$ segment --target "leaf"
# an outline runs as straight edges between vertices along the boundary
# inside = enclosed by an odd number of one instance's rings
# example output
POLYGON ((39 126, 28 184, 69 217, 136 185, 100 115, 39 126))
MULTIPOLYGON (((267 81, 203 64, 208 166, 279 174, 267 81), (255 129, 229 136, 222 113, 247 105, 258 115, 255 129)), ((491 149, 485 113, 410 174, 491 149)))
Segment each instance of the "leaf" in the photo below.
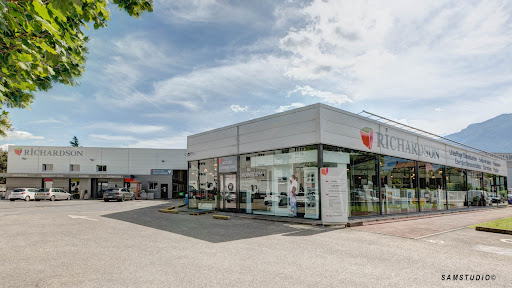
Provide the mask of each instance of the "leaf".
POLYGON ((48 13, 48 11, 45 5, 37 1, 34 1, 32 2, 35 12, 44 19, 48 21, 50 21, 52 20, 48 13))
POLYGON ((57 54, 57 52, 45 42, 39 42, 41 43, 36 43, 36 45, 45 50, 46 51, 47 51, 53 54, 57 54))
POLYGON ((51 2, 50 4, 49 2, 48 7, 48 8, 52 13, 54 15, 60 20, 63 22, 66 22, 67 20, 66 16, 59 10, 61 9, 56 9, 51 2))
POLYGON ((32 56, 30 54, 26 54, 25 53, 21 54, 17 57, 19 61, 24 62, 31 62, 32 60, 32 56))

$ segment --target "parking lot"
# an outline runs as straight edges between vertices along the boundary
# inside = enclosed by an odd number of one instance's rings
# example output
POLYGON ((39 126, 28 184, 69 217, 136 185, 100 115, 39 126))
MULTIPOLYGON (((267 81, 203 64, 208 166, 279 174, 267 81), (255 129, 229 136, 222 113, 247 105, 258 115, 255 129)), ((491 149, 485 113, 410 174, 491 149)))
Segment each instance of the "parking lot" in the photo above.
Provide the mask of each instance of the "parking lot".
POLYGON ((430 223, 422 223, 425 219, 392 222, 354 228, 338 229, 249 219, 235 216, 229 221, 213 219, 211 215, 194 216, 182 213, 176 215, 160 213, 156 210, 176 204, 165 200, 114 202, 91 200, 13 202, 2 200, 0 204, 0 264, 2 268, 0 279, 0 287, 224 287, 228 286, 259 287, 337 287, 341 286, 376 287, 422 287, 443 286, 466 287, 509 287, 512 280, 510 265, 512 261, 512 236, 488 233, 460 227, 454 230, 446 223, 459 221, 461 225, 480 223, 482 219, 512 215, 512 208, 495 209, 478 212, 430 218, 430 223), (443 275, 454 274, 493 275, 494 279, 479 281, 442 281, 443 275), (407 236, 372 230, 377 228, 392 231, 405 231, 430 225, 436 232, 421 238, 415 234, 407 236), (445 220, 441 217, 461 217, 445 220), (461 219, 471 219, 463 223, 461 219))

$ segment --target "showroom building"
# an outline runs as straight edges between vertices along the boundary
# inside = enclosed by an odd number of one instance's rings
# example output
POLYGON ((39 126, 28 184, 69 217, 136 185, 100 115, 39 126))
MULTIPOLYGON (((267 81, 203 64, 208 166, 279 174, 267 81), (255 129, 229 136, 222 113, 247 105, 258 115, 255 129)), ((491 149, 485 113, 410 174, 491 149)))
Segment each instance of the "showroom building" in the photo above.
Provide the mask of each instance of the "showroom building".
POLYGON ((410 131, 376 120, 322 104, 316 104, 296 109, 189 136, 187 140, 187 151, 189 192, 189 208, 210 209, 256 214, 307 218, 314 219, 340 218, 467 208, 473 206, 497 205, 489 200, 506 190, 507 162, 501 158, 489 153, 437 139, 419 130, 410 131))
MULTIPOLYGON (((512 153, 497 153, 495 154, 501 157, 507 161, 507 178, 510 179, 511 179, 512 175, 512 153)), ((512 181, 508 181, 508 187, 507 187, 510 192, 512 192, 512 181)))
POLYGON ((75 194, 76 199, 82 191, 82 197, 86 192, 91 199, 102 198, 103 191, 109 188, 126 187, 136 188, 154 194, 154 198, 175 198, 187 190, 187 178, 186 149, 156 149, 122 148, 63 147, 35 146, 18 146, 10 145, 8 151, 8 158, 6 178, 7 191, 22 187, 47 188, 61 188, 75 194))

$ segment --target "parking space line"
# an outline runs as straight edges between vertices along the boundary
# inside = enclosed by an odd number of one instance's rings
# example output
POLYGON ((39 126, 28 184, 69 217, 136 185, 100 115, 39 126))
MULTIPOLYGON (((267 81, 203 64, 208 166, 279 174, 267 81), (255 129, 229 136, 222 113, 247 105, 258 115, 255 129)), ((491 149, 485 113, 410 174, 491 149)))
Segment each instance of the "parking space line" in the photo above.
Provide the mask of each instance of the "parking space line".
POLYGON ((413 239, 416 240, 429 237, 437 235, 446 233, 455 231, 467 228, 465 227, 461 227, 459 228, 453 229, 440 232, 427 235, 421 236, 413 239))
POLYGON ((493 246, 477 245, 473 247, 474 250, 491 253, 503 255, 508 256, 512 256, 512 249, 496 247, 493 246))

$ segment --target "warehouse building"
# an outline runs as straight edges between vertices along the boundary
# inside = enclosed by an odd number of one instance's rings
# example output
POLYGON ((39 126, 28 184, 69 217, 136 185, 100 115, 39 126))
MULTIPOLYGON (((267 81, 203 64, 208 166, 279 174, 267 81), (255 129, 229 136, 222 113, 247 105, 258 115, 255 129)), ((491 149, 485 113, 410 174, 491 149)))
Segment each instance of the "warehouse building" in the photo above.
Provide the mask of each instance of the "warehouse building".
POLYGON ((89 198, 94 199, 102 198, 103 192, 109 188, 137 186, 142 190, 153 193, 155 198, 175 198, 183 195, 187 188, 187 178, 186 149, 156 149, 122 148, 61 147, 35 146, 17 146, 11 145, 8 150, 8 161, 6 177, 7 192, 20 187, 47 188, 62 188, 74 194, 75 198, 82 198, 86 192, 89 198))

